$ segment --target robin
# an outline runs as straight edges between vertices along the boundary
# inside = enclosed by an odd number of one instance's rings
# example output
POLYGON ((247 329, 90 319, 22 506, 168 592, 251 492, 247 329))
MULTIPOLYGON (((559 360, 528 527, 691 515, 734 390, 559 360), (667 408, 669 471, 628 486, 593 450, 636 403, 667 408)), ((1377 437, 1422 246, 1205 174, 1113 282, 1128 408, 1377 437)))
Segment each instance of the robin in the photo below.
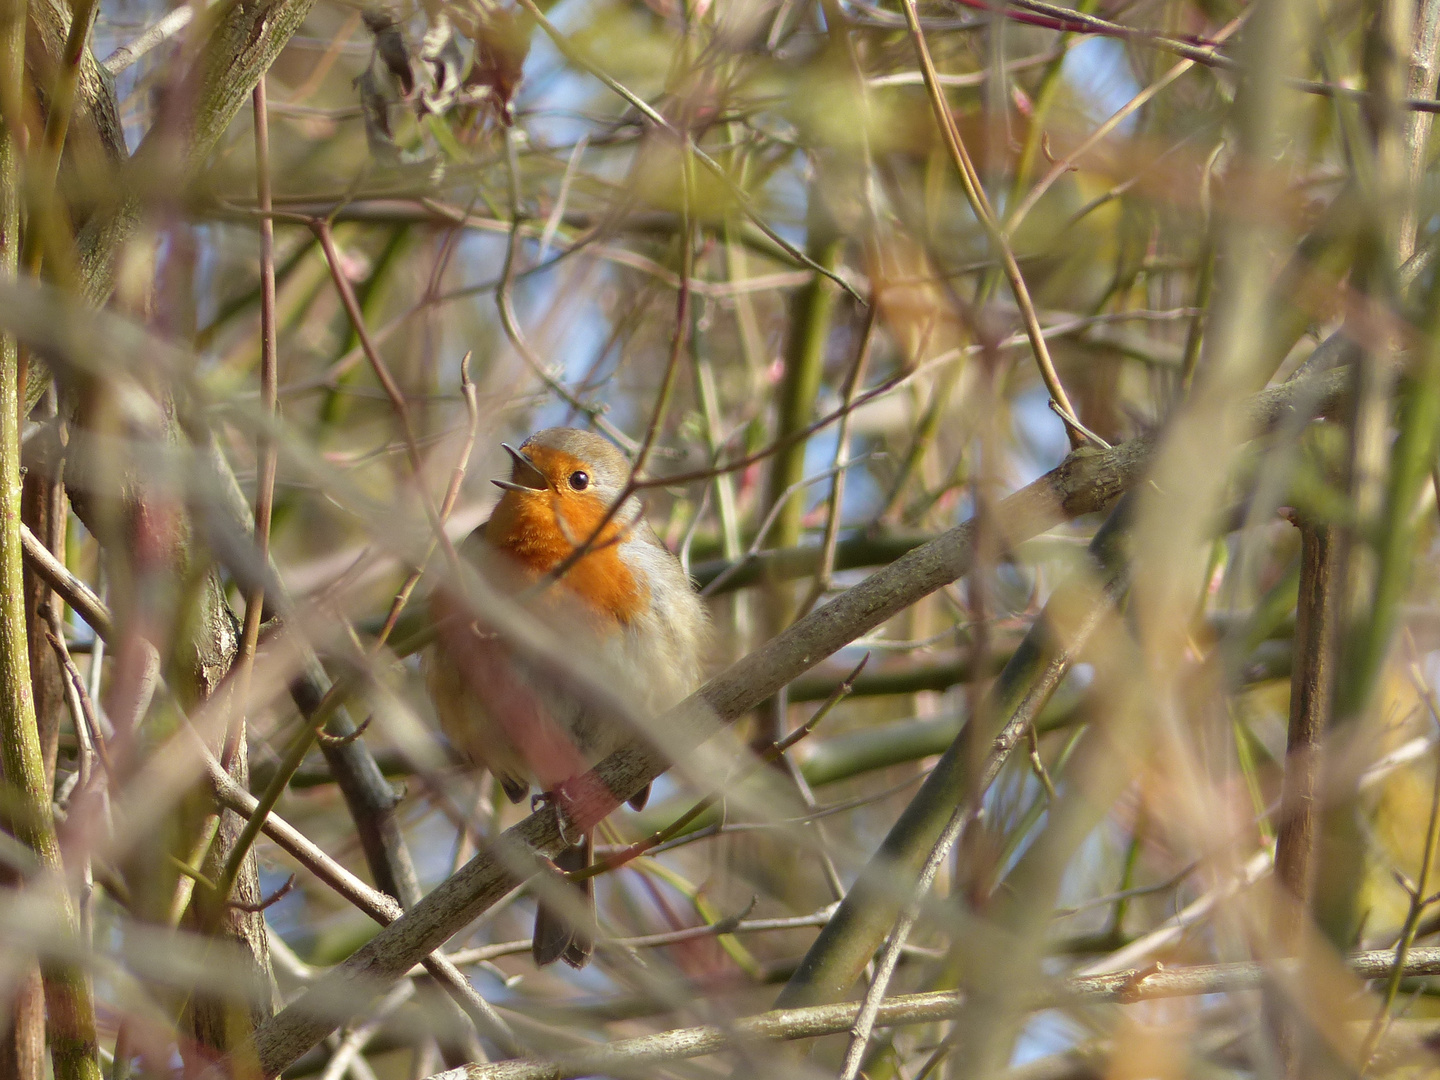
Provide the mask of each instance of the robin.
MULTIPOLYGON (((633 493, 611 514, 630 480, 631 466, 616 446, 602 436, 571 428, 546 428, 514 449, 504 445, 512 460, 511 478, 492 481, 504 491, 491 516, 461 545, 461 554, 509 587, 533 596, 532 610, 614 672, 639 714, 654 716, 685 698, 698 684, 708 622, 704 607, 681 565, 644 519, 640 500, 633 493), (534 588, 572 559, 560 579, 548 588, 534 588)), ((472 633, 463 655, 445 632, 427 656, 426 678, 442 727, 461 755, 488 769, 513 803, 524 799, 533 783, 546 794, 633 739, 634 733, 592 710, 508 656, 499 640, 472 633)), ((588 879, 576 884, 576 897, 592 914, 588 926, 579 926, 542 901, 538 907, 531 953, 538 966, 562 959, 577 969, 587 963, 593 948, 593 892, 588 879)), ((554 860, 562 871, 584 870, 593 861, 590 833, 554 860)), ((457 625, 452 601, 439 591, 431 602, 437 622, 457 625)), ((648 787, 629 801, 638 809, 644 805, 648 787)))

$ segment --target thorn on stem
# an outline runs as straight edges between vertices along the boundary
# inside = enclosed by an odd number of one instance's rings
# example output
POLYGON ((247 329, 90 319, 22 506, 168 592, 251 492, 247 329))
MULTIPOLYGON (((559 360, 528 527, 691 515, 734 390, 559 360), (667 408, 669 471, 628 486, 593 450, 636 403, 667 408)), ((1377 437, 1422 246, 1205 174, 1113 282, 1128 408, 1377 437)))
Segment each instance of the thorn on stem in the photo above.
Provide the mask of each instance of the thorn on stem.
POLYGON ((272 906, 291 892, 296 884, 296 875, 292 873, 284 884, 279 887, 275 892, 255 903, 248 903, 232 900, 226 901, 226 906, 230 909, 249 914, 260 913, 272 906))
POLYGON ((322 731, 316 733, 317 740, 322 746, 331 747, 343 747, 356 741, 363 735, 370 725, 373 719, 373 713, 356 727, 354 731, 342 736, 329 735, 322 731))
POLYGON ((1164 970, 1164 964, 1156 960, 1148 966, 1130 972, 1122 985, 1117 991, 1117 1000, 1123 1003, 1127 1003, 1139 1000, 1142 985, 1147 978, 1164 970))
POLYGON ((1111 449, 1111 444, 1086 427, 1074 416, 1064 409, 1052 398, 1047 403, 1049 407, 1062 421, 1072 436, 1078 436, 1084 441, 1100 449, 1111 449))

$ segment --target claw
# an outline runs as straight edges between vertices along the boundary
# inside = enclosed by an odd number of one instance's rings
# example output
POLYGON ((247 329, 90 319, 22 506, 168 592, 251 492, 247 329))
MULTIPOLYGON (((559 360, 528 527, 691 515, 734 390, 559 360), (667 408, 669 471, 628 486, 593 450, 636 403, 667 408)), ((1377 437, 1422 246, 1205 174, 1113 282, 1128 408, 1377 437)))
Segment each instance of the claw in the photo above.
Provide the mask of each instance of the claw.
POLYGON ((584 830, 577 830, 567 810, 567 800, 561 791, 549 791, 534 795, 531 801, 532 813, 546 806, 553 808, 556 817, 557 831, 560 837, 567 847, 574 847, 583 842, 585 835, 584 830))
POLYGON ((563 842, 569 847, 578 846, 584 839, 584 831, 571 831, 574 827, 569 817, 557 803, 556 812, 557 830, 563 842))

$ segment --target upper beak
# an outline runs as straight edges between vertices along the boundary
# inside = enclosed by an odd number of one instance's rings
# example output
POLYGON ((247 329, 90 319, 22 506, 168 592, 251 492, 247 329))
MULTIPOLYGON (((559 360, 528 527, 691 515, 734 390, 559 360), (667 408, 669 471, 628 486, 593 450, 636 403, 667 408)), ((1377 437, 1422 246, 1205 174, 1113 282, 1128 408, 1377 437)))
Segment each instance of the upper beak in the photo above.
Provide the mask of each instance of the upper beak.
POLYGON ((549 484, 544 474, 525 456, 507 444, 502 444, 503 449, 510 455, 513 461, 512 478, 508 480, 495 479, 491 482, 505 490, 521 492, 530 491, 548 491, 549 484))

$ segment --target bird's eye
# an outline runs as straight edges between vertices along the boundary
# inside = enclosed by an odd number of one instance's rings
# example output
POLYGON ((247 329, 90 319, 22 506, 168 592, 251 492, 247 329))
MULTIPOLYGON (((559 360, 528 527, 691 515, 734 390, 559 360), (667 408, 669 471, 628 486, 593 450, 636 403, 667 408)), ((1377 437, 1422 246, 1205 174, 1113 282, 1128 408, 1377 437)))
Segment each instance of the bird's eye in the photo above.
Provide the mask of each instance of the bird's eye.
POLYGON ((586 472, 582 471, 576 471, 569 475, 568 481, 573 490, 580 491, 586 490, 590 483, 590 478, 586 472))

